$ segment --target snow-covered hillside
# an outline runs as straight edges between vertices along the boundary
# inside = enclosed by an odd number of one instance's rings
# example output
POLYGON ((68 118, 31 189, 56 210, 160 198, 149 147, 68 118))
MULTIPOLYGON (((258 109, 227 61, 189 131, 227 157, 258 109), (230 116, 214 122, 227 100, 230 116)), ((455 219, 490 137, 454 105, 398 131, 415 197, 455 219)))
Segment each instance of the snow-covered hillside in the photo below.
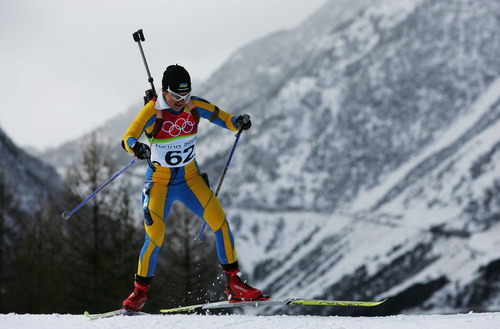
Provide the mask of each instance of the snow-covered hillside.
MULTIPOLYGON (((484 49, 500 46, 500 40, 493 34, 499 23, 489 13, 499 10, 498 3, 465 1, 417 1, 398 6, 392 1, 380 1, 381 7, 368 6, 349 22, 315 39, 323 51, 309 54, 310 71, 296 70, 262 109, 259 117, 265 122, 246 136, 249 153, 241 155, 229 183, 231 191, 226 200, 232 204, 231 217, 237 219, 237 237, 242 263, 253 270, 253 279, 278 298, 292 295, 328 298, 392 298, 381 313, 394 314, 404 310, 416 312, 484 310, 500 310, 499 270, 500 190, 500 112, 499 73, 494 58, 484 49)), ((313 314, 327 311, 310 308, 313 314)))
POLYGON ((0 127, 0 154, 2 154, 0 161, 0 181, 5 187, 9 193, 13 195, 13 202, 18 211, 32 213, 41 209, 43 201, 49 197, 57 197, 62 190, 63 186, 62 181, 53 168, 34 156, 18 148, 0 127))
POLYGON ((223 316, 191 315, 154 315, 131 317, 118 317, 93 321, 90 321, 82 315, 22 315, 14 314, 0 315, 1 328, 18 329, 32 328, 43 329, 119 328, 124 329, 135 329, 139 328, 158 329, 172 328, 181 329, 216 329, 223 328, 254 329, 275 329, 279 328, 296 329, 315 328, 344 329, 425 329, 429 328, 436 329, 497 329, 500 322, 500 313, 471 314, 449 315, 407 316, 403 315, 390 317, 365 318, 363 317, 353 318, 332 316, 328 317, 300 316, 260 316, 238 315, 223 316))

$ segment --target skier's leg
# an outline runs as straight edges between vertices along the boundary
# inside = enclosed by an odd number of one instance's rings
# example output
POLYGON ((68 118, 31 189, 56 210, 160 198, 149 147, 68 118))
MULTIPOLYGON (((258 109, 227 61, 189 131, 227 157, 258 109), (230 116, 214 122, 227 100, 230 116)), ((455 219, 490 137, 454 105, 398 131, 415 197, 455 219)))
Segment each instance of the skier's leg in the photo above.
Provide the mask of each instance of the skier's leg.
POLYGON ((122 304, 124 309, 138 311, 142 309, 147 300, 147 295, 156 265, 156 258, 162 244, 165 228, 165 220, 172 203, 172 201, 167 199, 168 189, 166 183, 146 181, 144 185, 142 201, 143 199, 143 204, 145 235, 145 241, 139 257, 137 274, 135 275, 134 290, 130 296, 124 300, 122 304))
POLYGON ((148 188, 146 185, 143 191, 143 209, 144 215, 145 241, 139 257, 138 268, 137 275, 145 277, 152 277, 156 266, 156 258, 163 242, 165 230, 165 221, 173 201, 167 198, 168 192, 168 188, 165 183, 155 182, 148 188))
POLYGON ((182 195, 181 201, 196 215, 206 221, 209 226, 215 234, 216 238, 216 245, 217 251, 221 264, 231 264, 237 261, 236 249, 234 243, 234 239, 222 207, 217 199, 204 180, 199 174, 193 177, 189 177, 186 181, 186 191, 182 195))
POLYGON ((197 177, 190 177, 186 182, 190 192, 185 194, 183 201, 195 214, 205 220, 214 232, 216 237, 216 243, 218 255, 227 279, 225 283, 226 290, 229 300, 233 302, 257 300, 266 300, 270 298, 269 296, 264 296, 261 291, 245 283, 240 277, 241 274, 238 265, 235 246, 233 236, 221 205, 201 176, 197 175, 197 177))

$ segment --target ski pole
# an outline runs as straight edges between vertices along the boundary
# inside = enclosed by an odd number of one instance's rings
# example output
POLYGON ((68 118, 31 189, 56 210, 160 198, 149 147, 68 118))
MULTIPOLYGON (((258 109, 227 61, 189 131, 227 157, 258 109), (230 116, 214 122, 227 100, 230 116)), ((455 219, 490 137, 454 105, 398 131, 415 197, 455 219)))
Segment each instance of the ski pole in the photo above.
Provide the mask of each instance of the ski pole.
POLYGON ((127 165, 118 172, 101 186, 86 199, 71 211, 72 212, 65 211, 61 214, 63 219, 67 220, 78 210, 85 204, 89 201, 101 190, 107 185, 119 176, 133 165, 136 161, 136 159, 134 159, 127 165))
POLYGON ((154 80, 151 75, 144 52, 142 46, 141 41, 144 42, 145 40, 144 34, 142 29, 137 30, 134 34, 133 32, 133 37, 134 41, 138 43, 138 46, 140 50, 141 54, 146 70, 148 77, 148 81, 151 85, 152 89, 146 91, 146 96, 144 96, 144 100, 145 104, 151 100, 152 98, 156 98, 156 90, 153 82, 154 80))
MULTIPOLYGON (((227 171, 230 164, 236 147, 238 143, 240 137, 243 130, 243 128, 241 128, 236 135, 236 139, 231 150, 230 154, 222 174, 220 179, 215 193, 215 197, 217 197, 221 187, 223 181, 227 171)), ((200 245, 203 241, 203 237, 204 231, 206 228, 207 224, 205 221, 198 236, 196 238, 195 236, 195 241, 200 245)))

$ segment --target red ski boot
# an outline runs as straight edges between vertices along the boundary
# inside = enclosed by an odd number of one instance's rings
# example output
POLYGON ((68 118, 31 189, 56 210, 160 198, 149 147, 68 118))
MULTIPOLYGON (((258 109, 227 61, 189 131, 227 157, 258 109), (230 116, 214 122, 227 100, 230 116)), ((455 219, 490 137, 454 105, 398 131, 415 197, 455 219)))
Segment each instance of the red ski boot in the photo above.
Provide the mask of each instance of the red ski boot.
POLYGON ((227 279, 225 283, 226 291, 230 303, 246 301, 251 301, 268 300, 271 298, 268 296, 264 296, 261 291, 243 282, 240 276, 241 275, 240 270, 237 268, 232 270, 224 271, 226 275, 227 279))
POLYGON ((122 302, 122 308, 128 311, 132 311, 136 312, 140 311, 143 307, 147 300, 147 293, 149 288, 149 284, 142 284, 136 281, 135 280, 134 285, 135 289, 134 290, 129 297, 122 302))

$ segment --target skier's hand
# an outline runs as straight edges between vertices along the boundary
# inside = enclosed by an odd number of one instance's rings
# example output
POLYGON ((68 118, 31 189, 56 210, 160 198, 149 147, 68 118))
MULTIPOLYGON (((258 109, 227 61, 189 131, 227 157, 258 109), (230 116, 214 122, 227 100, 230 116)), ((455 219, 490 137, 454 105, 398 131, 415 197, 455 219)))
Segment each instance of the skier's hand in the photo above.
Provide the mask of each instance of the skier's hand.
POLYGON ((238 117, 236 120, 236 127, 239 131, 239 129, 248 130, 251 126, 251 122, 250 117, 248 114, 244 114, 239 116, 238 117))
POLYGON ((154 89, 150 89, 145 91, 146 97, 145 95, 144 100, 146 104, 150 101, 152 100, 156 100, 157 99, 157 95, 155 90, 154 89))
POLYGON ((139 142, 135 142, 132 148, 136 157, 141 160, 145 160, 150 158, 151 154, 151 151, 148 145, 139 142))

